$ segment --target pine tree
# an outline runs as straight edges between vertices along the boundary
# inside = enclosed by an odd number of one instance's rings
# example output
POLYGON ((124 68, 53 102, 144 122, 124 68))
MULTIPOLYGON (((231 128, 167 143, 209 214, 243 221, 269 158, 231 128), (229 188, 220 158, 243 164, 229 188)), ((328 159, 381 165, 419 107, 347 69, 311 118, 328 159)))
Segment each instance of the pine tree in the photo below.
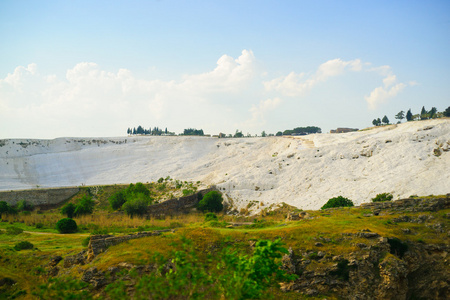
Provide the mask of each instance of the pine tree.
POLYGON ((432 107, 430 111, 429 112, 429 118, 431 119, 435 117, 436 117, 437 109, 436 107, 432 107))
POLYGON ((411 121, 413 116, 411 110, 412 109, 409 109, 406 114, 406 119, 407 121, 411 121))
POLYGON ((450 117, 450 106, 448 107, 447 107, 445 111, 444 110, 443 114, 445 117, 450 117))
POLYGON ((424 107, 423 105, 420 116, 421 120, 423 120, 427 119, 427 112, 425 108, 424 107))
POLYGON ((382 120, 383 123, 385 124, 389 124, 389 120, 387 116, 385 115, 382 120))

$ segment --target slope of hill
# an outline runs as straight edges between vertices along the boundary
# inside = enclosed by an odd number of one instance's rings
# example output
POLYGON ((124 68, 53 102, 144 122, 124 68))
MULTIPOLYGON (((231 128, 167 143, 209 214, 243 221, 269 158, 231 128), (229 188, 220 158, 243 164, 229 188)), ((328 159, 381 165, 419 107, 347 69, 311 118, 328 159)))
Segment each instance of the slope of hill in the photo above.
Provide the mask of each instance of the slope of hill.
POLYGON ((351 199, 357 204, 368 201, 378 193, 391 192, 396 197, 407 197, 411 195, 442 194, 450 192, 450 119, 446 118, 379 127, 366 131, 341 134, 319 134, 297 137, 222 139, 202 137, 136 137, 114 138, 60 138, 52 140, 9 139, 0 141, 0 190, 26 189, 31 188, 106 184, 155 181, 159 178, 168 176, 182 180, 201 181, 203 185, 215 184, 231 199, 236 207, 245 207, 249 201, 260 201, 258 207, 263 208, 272 203, 284 202, 305 209, 318 209, 331 197, 342 195, 351 199))

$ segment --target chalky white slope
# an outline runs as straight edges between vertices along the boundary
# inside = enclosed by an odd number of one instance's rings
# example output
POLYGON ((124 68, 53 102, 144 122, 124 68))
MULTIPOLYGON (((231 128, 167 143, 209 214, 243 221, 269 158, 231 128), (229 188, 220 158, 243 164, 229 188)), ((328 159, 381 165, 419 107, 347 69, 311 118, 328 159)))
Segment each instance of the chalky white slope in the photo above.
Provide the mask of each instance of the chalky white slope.
POLYGON ((181 180, 201 181, 205 185, 214 184, 233 200, 236 206, 245 207, 249 201, 258 200, 266 205, 283 202, 305 209, 318 209, 331 197, 342 195, 351 199, 357 204, 368 201, 378 193, 391 192, 396 197, 407 197, 414 194, 421 195, 450 193, 450 119, 446 118, 387 126, 360 132, 341 134, 320 134, 298 137, 285 137, 222 139, 202 137, 137 137, 115 138, 61 138, 53 140, 36 140, 16 139, 0 140, 0 190, 10 190, 43 187, 52 187, 140 182, 150 182, 166 176, 181 180))

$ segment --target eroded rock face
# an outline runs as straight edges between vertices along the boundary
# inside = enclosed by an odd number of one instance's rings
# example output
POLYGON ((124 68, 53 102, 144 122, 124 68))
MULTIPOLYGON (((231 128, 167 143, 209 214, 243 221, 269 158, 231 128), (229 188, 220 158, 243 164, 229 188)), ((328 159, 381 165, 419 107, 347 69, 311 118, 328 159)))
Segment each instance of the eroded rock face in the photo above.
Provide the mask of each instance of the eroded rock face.
POLYGON ((75 265, 82 265, 86 264, 86 250, 84 250, 79 253, 75 255, 67 256, 64 258, 64 262, 63 264, 64 268, 69 268, 75 265))
POLYGON ((450 299, 450 263, 448 258, 450 251, 450 246, 446 244, 432 245, 425 245, 418 243, 408 243, 408 251, 401 255, 394 249, 395 245, 389 242, 393 239, 383 237, 373 238, 356 233, 351 236, 368 238, 363 253, 355 252, 332 257, 325 256, 321 258, 316 255, 313 259, 308 252, 304 253, 300 250, 289 249, 289 255, 283 256, 283 265, 286 270, 299 276, 294 282, 282 285, 282 290, 289 291, 297 291, 303 294, 311 296, 318 294, 332 294, 345 299, 361 300, 366 299, 450 299), (324 264, 315 271, 308 267, 311 263, 311 259, 324 264))

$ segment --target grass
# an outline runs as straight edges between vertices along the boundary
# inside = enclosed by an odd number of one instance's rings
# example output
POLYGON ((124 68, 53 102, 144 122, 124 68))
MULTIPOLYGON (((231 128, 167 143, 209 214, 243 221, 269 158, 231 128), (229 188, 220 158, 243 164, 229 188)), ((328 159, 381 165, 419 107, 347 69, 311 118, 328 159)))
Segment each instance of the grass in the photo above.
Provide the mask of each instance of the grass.
MULTIPOLYGON (((299 254, 306 253, 312 256, 322 250, 329 257, 346 254, 351 252, 367 254, 369 250, 360 249, 356 244, 361 243, 368 245, 376 243, 376 239, 365 239, 351 235, 367 229, 384 237, 397 238, 403 241, 426 243, 441 243, 447 239, 447 227, 442 234, 422 223, 395 223, 392 219, 405 214, 415 219, 420 215, 432 215, 431 223, 441 223, 448 227, 446 216, 450 209, 433 212, 396 212, 374 216, 368 216, 372 211, 355 207, 336 209, 325 211, 306 211, 312 218, 303 220, 289 222, 285 220, 287 212, 294 211, 294 207, 283 204, 273 211, 265 210, 261 215, 248 217, 217 214, 219 224, 234 223, 249 223, 242 226, 229 228, 221 226, 217 227, 210 222, 205 222, 204 214, 196 213, 167 216, 162 219, 131 218, 122 213, 111 212, 105 202, 108 196, 121 187, 111 186, 100 189, 97 195, 97 205, 94 214, 75 218, 80 230, 74 234, 58 234, 53 225, 63 217, 57 209, 41 212, 33 212, 29 215, 4 216, 0 224, 0 279, 6 277, 13 279, 17 284, 10 287, 1 287, 0 292, 11 297, 16 294, 18 299, 32 299, 31 295, 36 289, 38 284, 45 282, 45 266, 52 256, 59 255, 63 257, 75 254, 87 248, 81 244, 91 233, 110 233, 118 235, 133 232, 171 228, 175 228, 175 232, 167 232, 162 235, 132 240, 110 247, 107 252, 99 255, 88 265, 67 269, 60 267, 65 274, 80 278, 83 270, 95 266, 100 270, 105 270, 122 262, 126 262, 138 265, 145 264, 157 253, 167 253, 184 237, 193 241, 200 258, 207 260, 208 255, 214 258, 225 245, 230 245, 245 253, 251 253, 251 242, 263 239, 275 240, 280 237, 286 248, 291 247, 299 254), (13 249, 15 244, 26 240, 34 245, 34 249, 17 251, 13 249), (4 232, 8 226, 14 226, 26 231, 16 235, 8 235, 4 232), (413 234, 405 234, 404 229, 410 229, 413 234), (36 224, 42 224, 43 228, 36 228, 36 224)), ((274 298, 287 299, 336 299, 331 295, 312 297, 301 296, 297 293, 284 293, 277 289, 271 289, 274 298)), ((326 266, 322 263, 312 259, 306 270, 319 270, 326 266)), ((172 184, 169 180, 165 186, 180 185, 180 182, 172 184)), ((183 183, 179 190, 190 186, 183 183)), ((152 184, 156 194, 157 184, 152 184)), ((89 193, 85 188, 81 193, 89 193)))

